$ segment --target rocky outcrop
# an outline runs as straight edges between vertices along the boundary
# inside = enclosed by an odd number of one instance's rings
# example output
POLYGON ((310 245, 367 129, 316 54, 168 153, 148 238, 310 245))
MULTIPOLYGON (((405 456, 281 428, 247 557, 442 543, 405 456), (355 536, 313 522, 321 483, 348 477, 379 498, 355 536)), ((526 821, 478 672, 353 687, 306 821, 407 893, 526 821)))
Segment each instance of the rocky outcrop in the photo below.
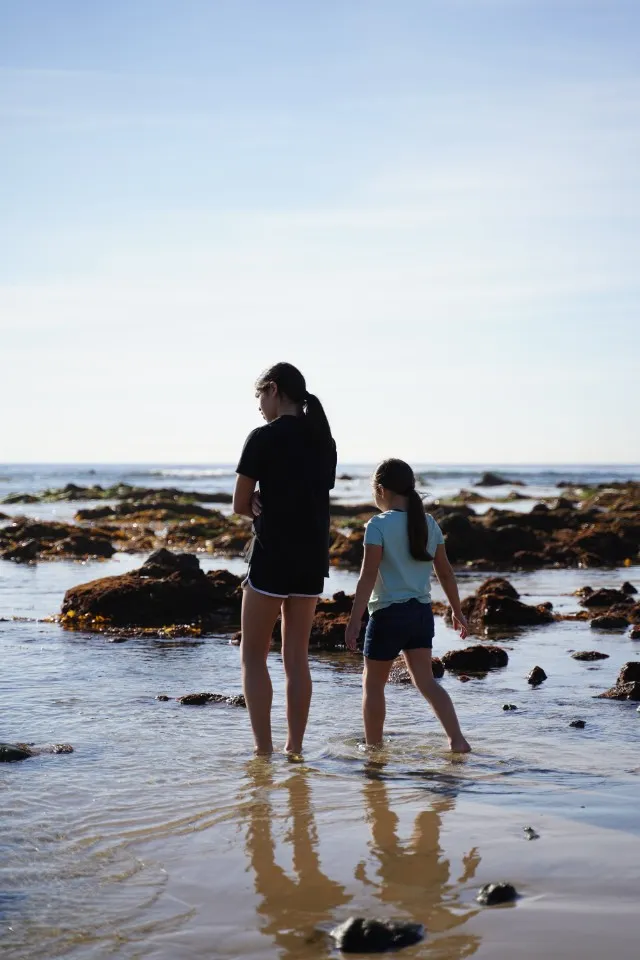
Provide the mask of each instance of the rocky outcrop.
POLYGON ((609 608, 617 604, 631 605, 633 602, 628 594, 620 590, 603 588, 595 591, 585 586, 580 602, 581 606, 589 609, 594 608, 609 608))
POLYGON ((527 678, 527 682, 532 686, 537 686, 544 682, 547 678, 546 672, 539 666, 535 666, 530 672, 527 678))
POLYGON ((592 619, 590 625, 592 629, 611 630, 625 630, 629 625, 629 621, 626 617, 618 615, 607 615, 598 616, 592 619))
POLYGON ((205 692, 203 693, 195 693, 183 695, 176 698, 176 701, 182 705, 193 706, 200 706, 213 703, 221 703, 232 706, 246 707, 246 701, 243 695, 236 695, 232 696, 205 692))
POLYGON ((347 534, 335 532, 333 536, 333 540, 330 549, 330 561, 332 565, 356 568, 361 565, 364 554, 364 531, 360 529, 347 534))
MULTIPOLYGON (((506 579, 498 577, 491 577, 480 586, 475 594, 462 600, 462 610, 468 621, 471 633, 481 634, 492 628, 500 629, 547 624, 554 620, 550 605, 544 604, 534 606, 526 604, 519 600, 517 591, 506 579)), ((447 618, 451 623, 451 615, 449 611, 447 618)))
POLYGON ((0 530, 0 558, 17 562, 32 562, 38 560, 65 559, 109 558, 115 553, 115 549, 108 535, 98 530, 89 531, 77 526, 60 523, 35 521, 24 518, 18 518, 0 530))
POLYGON ((609 655, 598 651, 577 651, 571 654, 572 658, 579 661, 593 662, 609 658, 609 655))
POLYGON ((0 762, 13 762, 44 754, 66 754, 73 753, 73 747, 69 744, 60 743, 40 745, 25 743, 0 743, 0 762))
POLYGON ((615 686, 609 689, 598 697, 606 699, 640 701, 640 661, 632 661, 626 663, 620 671, 615 686))
POLYGON ((508 664, 508 655, 506 651, 498 646, 482 644, 467 647, 463 649, 449 651, 442 656, 442 663, 446 670, 464 673, 485 673, 492 669, 504 667, 508 664))
MULTIPOLYGON (((498 474, 491 472, 485 472, 474 486, 494 487, 508 484, 510 481, 498 474)), ((521 482, 517 485, 523 485, 521 482)))
POLYGON ((189 554, 175 554, 163 549, 151 555, 139 569, 123 575, 103 578, 72 588, 65 594, 60 621, 64 627, 72 629, 102 630, 135 627, 156 627, 170 625, 198 625, 207 629, 238 621, 241 602, 240 578, 223 569, 204 574, 196 557, 189 554))

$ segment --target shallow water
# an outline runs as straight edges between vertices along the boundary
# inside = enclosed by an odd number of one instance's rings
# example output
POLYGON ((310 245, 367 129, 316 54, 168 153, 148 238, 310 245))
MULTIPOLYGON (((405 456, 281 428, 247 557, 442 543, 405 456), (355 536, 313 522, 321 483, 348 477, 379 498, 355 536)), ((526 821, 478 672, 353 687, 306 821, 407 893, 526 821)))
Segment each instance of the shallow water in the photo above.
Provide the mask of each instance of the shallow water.
MULTIPOLYGON (((474 751, 468 758, 450 758, 438 724, 413 688, 389 687, 386 747, 372 756, 361 749, 360 658, 346 653, 313 657, 314 699, 303 764, 251 759, 247 711, 220 705, 192 709, 154 698, 203 690, 240 692, 239 653, 223 635, 195 642, 140 639, 118 644, 35 620, 58 611, 65 590, 73 584, 138 566, 142 558, 119 554, 106 562, 0 565, 0 618, 31 618, 0 622, 3 666, 0 682, 3 741, 72 742, 76 753, 0 765, 0 921, 7 960, 136 958, 317 957, 331 953, 325 930, 352 914, 404 917, 426 924, 428 938, 405 955, 434 958, 599 958, 614 946, 618 960, 636 958, 639 834, 637 803, 640 769, 640 717, 634 704, 592 699, 613 683, 622 663, 640 657, 640 644, 619 633, 598 633, 582 622, 528 629, 502 644, 509 650, 509 667, 463 684, 449 674, 442 681, 453 697, 474 751), (473 899, 483 882, 508 878, 523 895, 516 905, 482 910, 473 899), (569 650, 600 649, 611 657, 595 664, 573 661, 569 650), (533 691, 525 680, 535 663, 545 668, 549 680, 533 691), (527 842, 522 829, 531 823, 541 839, 527 842), (568 726, 578 716, 588 723, 583 731, 568 726), (516 712, 502 712, 505 701, 519 705, 516 712)), ((576 610, 576 587, 640 583, 640 568, 613 571, 539 571, 509 577, 529 602, 551 599, 556 609, 576 610)), ((276 743, 284 743, 283 683, 280 656, 272 653, 276 743)), ((457 636, 437 617, 435 654, 462 645, 457 636)), ((328 582, 328 590, 353 589, 355 575, 341 571, 328 582)), ((486 575, 460 576, 462 594, 470 593, 486 575)), ((223 564, 208 556, 201 561, 207 570, 223 564)), ((241 573, 241 561, 224 563, 241 573)))

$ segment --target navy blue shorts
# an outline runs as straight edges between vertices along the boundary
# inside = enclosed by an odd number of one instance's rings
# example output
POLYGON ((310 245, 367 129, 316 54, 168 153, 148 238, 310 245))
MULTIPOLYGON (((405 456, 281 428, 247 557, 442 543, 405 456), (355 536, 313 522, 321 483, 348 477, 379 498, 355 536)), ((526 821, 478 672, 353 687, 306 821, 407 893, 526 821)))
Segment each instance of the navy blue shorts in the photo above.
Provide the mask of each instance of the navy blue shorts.
POLYGON ((395 659, 402 650, 423 649, 431 649, 435 631, 433 614, 431 604, 422 603, 415 598, 404 602, 396 603, 376 611, 370 616, 365 633, 364 656, 372 660, 389 661, 395 659))

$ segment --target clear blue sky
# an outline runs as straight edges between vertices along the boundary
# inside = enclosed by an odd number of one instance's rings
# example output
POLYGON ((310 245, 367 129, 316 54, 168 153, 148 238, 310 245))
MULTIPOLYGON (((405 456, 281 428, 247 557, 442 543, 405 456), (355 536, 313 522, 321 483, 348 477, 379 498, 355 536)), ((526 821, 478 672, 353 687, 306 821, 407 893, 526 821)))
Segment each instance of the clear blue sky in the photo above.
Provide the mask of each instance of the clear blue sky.
POLYGON ((0 0, 0 461, 230 461, 257 420, 252 382, 263 367, 281 358, 299 364, 330 414, 342 461, 372 461, 391 454, 423 462, 640 462, 640 7, 635 0, 186 0, 0 0))

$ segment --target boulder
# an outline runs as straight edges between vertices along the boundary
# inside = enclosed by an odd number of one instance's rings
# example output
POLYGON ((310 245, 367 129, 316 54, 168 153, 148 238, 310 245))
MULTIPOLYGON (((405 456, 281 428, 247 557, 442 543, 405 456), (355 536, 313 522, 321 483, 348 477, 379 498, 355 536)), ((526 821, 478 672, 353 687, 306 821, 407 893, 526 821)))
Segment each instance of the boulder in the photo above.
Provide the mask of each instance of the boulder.
POLYGON ((573 728, 580 729, 584 729, 586 726, 586 722, 582 719, 575 719, 570 722, 569 726, 573 728))
POLYGON ((495 905, 514 901, 518 896, 516 889, 512 884, 504 882, 492 883, 483 886, 476 897, 476 901, 484 905, 495 905))
POLYGON ((538 686, 548 678, 544 670, 540 666, 535 666, 530 672, 527 678, 528 683, 533 686, 538 686))
POLYGON ((379 953, 398 950, 404 947, 416 944, 424 938, 425 933, 423 925, 403 920, 371 919, 363 917, 352 917, 330 931, 330 934, 338 950, 344 953, 379 953))
POLYGON ((224 569, 204 574, 196 557, 188 554, 174 554, 164 548, 151 555, 141 568, 125 574, 102 578, 72 588, 65 593, 61 619, 63 626, 73 629, 97 629, 139 627, 152 627, 185 624, 217 625, 238 620, 241 603, 240 579, 224 569))
MULTIPOLYGON (((478 633, 490 627, 501 628, 549 624, 554 618, 548 606, 543 604, 535 606, 526 604, 517 599, 518 594, 508 580, 498 577, 491 577, 482 584, 475 595, 465 598, 462 603, 462 609, 469 622, 470 631, 478 633)), ((446 617, 451 622, 451 614, 446 617)))
MULTIPOLYGON (((475 484, 475 486, 493 487, 505 485, 511 482, 507 480, 507 479, 498 474, 491 472, 485 472, 475 484)), ((519 485, 524 485, 520 483, 519 485)))
POLYGON ((629 625, 629 620, 623 616, 607 614, 593 618, 590 625, 592 629, 613 630, 626 629, 629 625))
MULTIPOLYGON (((211 703, 223 703, 227 705, 246 707, 246 702, 243 695, 237 695, 231 696, 205 692, 184 695, 176 698, 177 702, 183 705, 199 706, 211 703)), ((156 699, 164 699, 164 697, 159 697, 156 699)))
POLYGON ((484 673, 491 669, 505 667, 508 663, 508 655, 505 650, 497 646, 480 644, 467 647, 463 649, 449 651, 442 656, 442 663, 446 670, 464 673, 484 673))
POLYGON ((640 626, 634 626, 631 630, 629 636, 631 640, 640 640, 640 626))
POLYGON ((599 698, 622 700, 640 701, 640 661, 632 661, 626 663, 620 671, 615 686, 599 696, 599 698))
POLYGON ((0 762, 15 762, 28 758, 33 755, 28 749, 22 746, 15 744, 0 742, 0 762))
POLYGON ((497 576, 493 576, 484 581, 476 591, 476 595, 485 597, 490 594, 515 599, 519 599, 519 593, 507 579, 497 576))
POLYGON ((635 586, 628 581, 623 583, 620 591, 626 595, 632 595, 637 594, 637 590, 635 586))
POLYGON ((620 590, 603 588, 594 591, 589 588, 583 588, 584 592, 588 589, 590 592, 583 594, 580 604, 589 609, 597 607, 604 607, 608 608, 615 604, 621 603, 626 604, 631 604, 632 602, 629 596, 620 590))
POLYGON ((0 762, 13 762, 44 754, 69 754, 74 752, 73 747, 69 744, 60 743, 40 745, 25 743, 0 743, 0 762))

